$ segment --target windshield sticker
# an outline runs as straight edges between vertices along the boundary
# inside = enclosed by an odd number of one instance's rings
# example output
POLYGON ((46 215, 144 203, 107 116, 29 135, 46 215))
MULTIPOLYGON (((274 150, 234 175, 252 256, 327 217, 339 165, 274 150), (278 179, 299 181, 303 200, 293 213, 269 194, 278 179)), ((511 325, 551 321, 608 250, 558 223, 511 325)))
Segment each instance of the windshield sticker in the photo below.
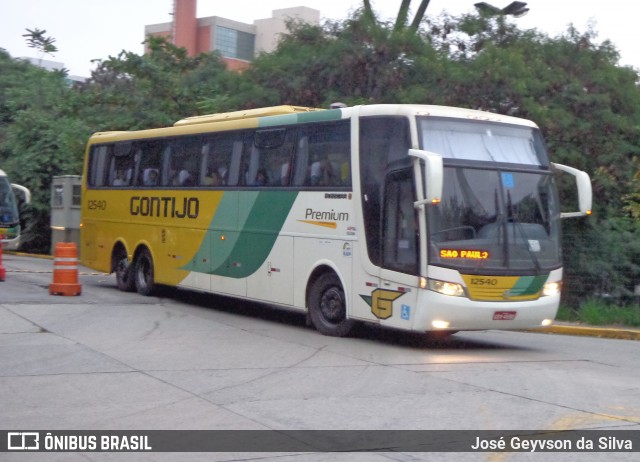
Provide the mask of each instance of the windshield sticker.
POLYGON ((541 246, 539 240, 535 240, 532 239, 528 240, 529 248, 529 250, 532 252, 540 252, 541 250, 541 246))
POLYGON ((515 188, 514 177, 512 173, 507 173, 503 172, 501 175, 503 187, 506 189, 513 189, 515 188))

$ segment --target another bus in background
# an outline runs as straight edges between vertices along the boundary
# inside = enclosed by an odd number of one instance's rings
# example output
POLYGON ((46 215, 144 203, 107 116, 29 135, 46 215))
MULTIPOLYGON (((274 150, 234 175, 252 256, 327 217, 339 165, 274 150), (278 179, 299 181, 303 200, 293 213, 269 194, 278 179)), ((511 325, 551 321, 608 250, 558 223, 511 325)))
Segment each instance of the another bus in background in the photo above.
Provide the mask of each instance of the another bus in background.
POLYGON ((29 203, 31 199, 31 194, 29 190, 23 186, 15 184, 11 184, 5 172, 0 169, 0 234, 1 244, 4 249, 13 250, 17 250, 20 244, 21 229, 19 216, 18 203, 15 195, 14 190, 20 191, 24 196, 24 202, 29 203))

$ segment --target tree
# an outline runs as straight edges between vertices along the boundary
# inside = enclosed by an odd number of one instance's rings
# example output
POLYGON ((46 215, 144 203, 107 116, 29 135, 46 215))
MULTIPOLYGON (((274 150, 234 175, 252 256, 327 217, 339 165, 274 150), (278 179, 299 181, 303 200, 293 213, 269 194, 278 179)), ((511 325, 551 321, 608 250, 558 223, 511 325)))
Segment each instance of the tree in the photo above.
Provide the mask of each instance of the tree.
POLYGON ((147 54, 141 56, 124 50, 117 55, 98 62, 98 66, 87 83, 79 87, 86 100, 85 108, 86 116, 95 130, 126 130, 152 128, 170 125, 187 115, 195 115, 198 110, 197 104, 204 99, 218 92, 218 79, 228 72, 218 55, 204 54, 194 57, 189 57, 185 49, 177 47, 164 38, 150 36, 146 42, 149 50, 147 54))
POLYGON ((43 54, 48 54, 52 55, 58 51, 57 47, 54 44, 56 40, 55 38, 45 36, 47 30, 42 30, 35 28, 34 30, 26 29, 28 33, 21 36, 26 37, 27 43, 30 48, 34 48, 40 52, 40 62, 43 54))
POLYGON ((0 156, 3 166, 17 182, 29 187, 33 193, 32 207, 25 215, 27 222, 23 243, 24 250, 46 252, 50 244, 49 225, 50 190, 52 178, 58 175, 81 174, 84 149, 91 133, 97 131, 142 129, 170 125, 176 120, 198 112, 198 103, 217 91, 216 76, 227 72, 217 55, 203 55, 190 59, 184 50, 175 47, 164 40, 149 40, 150 54, 142 56, 124 51, 117 56, 101 62, 89 82, 71 87, 67 82, 65 72, 49 72, 25 62, 14 60, 6 53, 0 53, 0 156))
MULTIPOLYGON (((413 19, 409 25, 409 13, 412 0, 402 0, 399 9, 393 28, 393 33, 396 34, 406 31, 412 34, 416 34, 423 20, 427 10, 430 0, 421 0, 419 6, 413 19)), ((373 25, 377 22, 376 17, 369 0, 363 0, 363 15, 364 19, 373 25)))
POLYGON ((67 83, 65 72, 50 72, 22 61, 14 60, 7 54, 0 54, 0 111, 4 114, 0 123, 0 161, 13 180, 28 187, 33 193, 32 203, 21 218, 26 224, 22 241, 24 249, 35 251, 46 251, 50 245, 49 220, 50 189, 53 176, 80 173, 83 149, 89 132, 83 121, 75 116, 77 97, 67 83))
POLYGON ((624 204, 623 210, 632 218, 640 221, 640 156, 632 157, 630 164, 630 170, 634 173, 630 182, 630 186, 628 194, 625 194, 622 199, 624 204))
MULTIPOLYGON (((398 34, 393 35, 391 30, 377 23, 372 23, 367 10, 359 10, 350 18, 344 21, 327 21, 322 27, 299 23, 289 23, 289 34, 283 37, 275 52, 259 56, 240 78, 246 85, 254 88, 250 95, 260 95, 260 100, 251 101, 251 107, 267 104, 289 104, 327 107, 331 102, 340 101, 350 104, 394 101, 396 94, 415 75, 414 62, 420 58, 424 64, 437 59, 432 48, 417 35, 398 34)), ((435 75, 426 73, 427 78, 435 75)))

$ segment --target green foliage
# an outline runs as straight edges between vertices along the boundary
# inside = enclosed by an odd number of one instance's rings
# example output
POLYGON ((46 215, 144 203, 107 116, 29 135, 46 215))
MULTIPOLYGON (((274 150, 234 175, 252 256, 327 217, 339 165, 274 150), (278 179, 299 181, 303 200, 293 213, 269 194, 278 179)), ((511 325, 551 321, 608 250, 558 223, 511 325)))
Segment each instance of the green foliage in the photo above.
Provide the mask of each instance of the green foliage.
POLYGON ((176 47, 163 38, 150 37, 147 42, 149 52, 142 56, 122 50, 116 57, 111 56, 104 61, 100 61, 89 82, 77 88, 86 102, 82 116, 87 120, 94 131, 105 130, 132 130, 166 126, 187 115, 192 115, 198 111, 198 103, 221 92, 219 78, 227 73, 223 63, 216 54, 204 54, 194 57, 188 57, 185 49, 176 47))
POLYGON ((578 322, 596 326, 615 326, 640 327, 640 305, 630 305, 622 306, 611 303, 603 299, 589 299, 584 302, 577 311, 565 306, 561 307, 558 314, 558 319, 563 321, 578 322))
POLYGON ((623 198, 625 205, 624 210, 633 218, 640 221, 640 157, 635 157, 632 161, 634 171, 636 172, 631 181, 631 186, 629 194, 625 195, 623 198))
POLYGON ((198 103, 219 91, 216 76, 228 73, 219 57, 211 54, 190 58, 183 49, 179 49, 162 39, 151 39, 149 43, 150 53, 144 57, 125 51, 100 63, 89 82, 70 87, 63 72, 49 72, 26 63, 14 60, 6 53, 0 53, 0 161, 14 182, 22 184, 33 192, 32 204, 21 216, 26 223, 22 249, 42 252, 46 252, 50 244, 49 228, 50 220, 49 210, 51 181, 55 175, 81 175, 84 149, 89 136, 96 131, 142 129, 170 125, 178 119, 198 112, 198 103))
POLYGON ((565 283, 564 302, 571 306, 577 307, 583 299, 595 296, 605 297, 623 305, 633 300, 635 287, 640 281, 640 220, 627 217, 617 217, 598 222, 590 219, 582 220, 567 220, 563 222, 564 240, 563 248, 565 267, 564 279, 565 283))
MULTIPOLYGON (((271 90, 266 95, 270 101, 275 95, 280 104, 289 104, 324 107, 333 102, 340 101, 350 104, 378 102, 396 102, 396 93, 406 85, 412 86, 417 75, 413 67, 417 58, 427 62, 429 57, 436 57, 432 49, 424 44, 419 36, 406 30, 394 31, 372 20, 365 12, 359 11, 351 18, 342 22, 327 22, 323 27, 290 23, 290 34, 283 38, 275 53, 260 55, 241 77, 255 86, 271 90)), ((252 101, 251 104, 262 105, 268 101, 252 101)))
POLYGON ((26 29, 28 33, 23 35, 23 37, 26 37, 27 45, 31 48, 37 49, 44 54, 52 54, 58 51, 57 47, 53 44, 56 42, 55 38, 45 36, 46 30, 42 30, 35 28, 34 30, 26 29))
POLYGON ((38 250, 48 249, 50 239, 48 234, 50 222, 49 218, 50 188, 52 177, 58 175, 80 173, 84 148, 89 132, 83 122, 75 116, 76 96, 66 81, 66 74, 59 72, 49 72, 34 66, 12 60, 7 54, 0 54, 0 72, 2 83, 0 93, 0 111, 3 115, 0 125, 0 162, 13 181, 29 188, 33 195, 32 205, 26 210, 22 219, 27 222, 23 238, 24 248, 38 250))

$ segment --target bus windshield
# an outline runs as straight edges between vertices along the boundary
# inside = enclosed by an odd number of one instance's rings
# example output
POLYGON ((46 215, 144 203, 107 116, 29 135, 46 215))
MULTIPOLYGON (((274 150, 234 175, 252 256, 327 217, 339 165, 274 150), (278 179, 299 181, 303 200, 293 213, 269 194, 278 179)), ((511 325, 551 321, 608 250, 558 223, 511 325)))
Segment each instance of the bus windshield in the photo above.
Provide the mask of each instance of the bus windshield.
POLYGON ((423 121, 421 135, 424 149, 442 155, 444 159, 444 189, 441 203, 428 208, 429 264, 478 273, 499 271, 507 273, 511 270, 537 273, 557 268, 561 266, 560 223, 560 210, 553 178, 548 169, 540 168, 548 164, 547 155, 537 130, 531 127, 493 126, 485 122, 465 121, 423 121))
POLYGON ((445 167, 443 202, 428 209, 428 226, 432 245, 429 263, 441 266, 482 270, 530 270, 535 272, 557 268, 561 265, 559 209, 551 174, 476 169, 459 167, 445 167))
POLYGON ((508 163, 533 166, 548 166, 549 162, 542 138, 537 128, 526 126, 499 124, 484 121, 429 118, 419 118, 418 120, 423 149, 437 153, 447 159, 508 163))
POLYGON ((7 177, 3 175, 0 175, 0 235, 3 241, 14 240, 19 234, 19 218, 17 205, 14 193, 7 177))

